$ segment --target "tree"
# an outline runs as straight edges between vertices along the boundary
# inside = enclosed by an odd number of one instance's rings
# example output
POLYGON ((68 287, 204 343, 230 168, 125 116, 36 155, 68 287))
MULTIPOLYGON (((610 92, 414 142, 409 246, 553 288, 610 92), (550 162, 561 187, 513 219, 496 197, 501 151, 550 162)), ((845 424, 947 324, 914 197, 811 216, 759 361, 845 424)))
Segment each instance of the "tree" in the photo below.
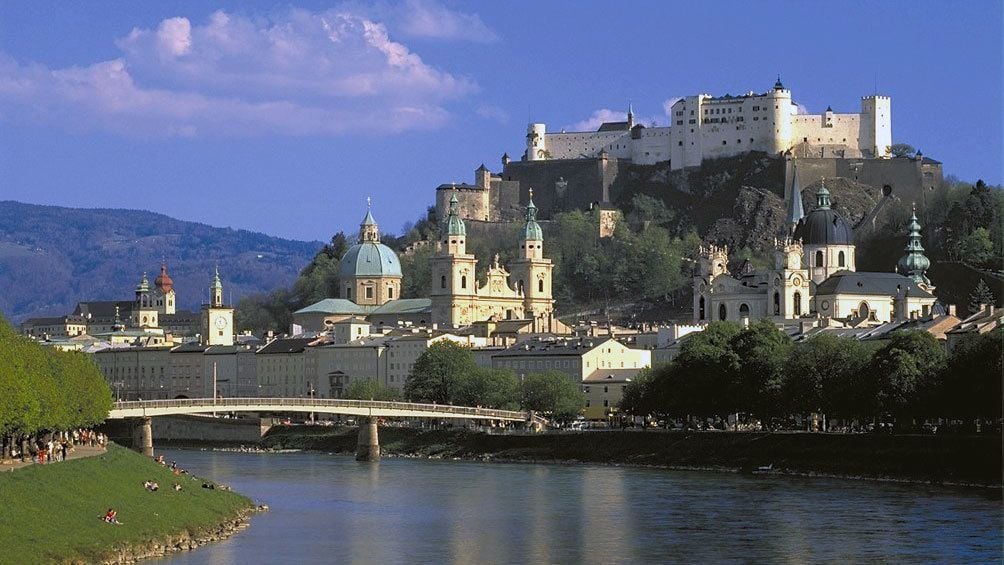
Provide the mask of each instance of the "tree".
POLYGON ((522 402, 524 410, 531 410, 543 413, 558 421, 567 421, 577 417, 585 406, 585 396, 578 383, 574 382, 570 376, 559 371, 546 371, 539 373, 529 373, 524 379, 522 386, 522 402))
POLYGON ((872 414, 871 397, 867 392, 865 370, 870 360, 870 350, 856 339, 837 337, 827 333, 819 333, 806 341, 795 345, 785 365, 785 376, 782 388, 782 403, 791 413, 804 414, 821 411, 831 417, 852 418, 858 416, 872 414))
POLYGON ((443 340, 433 344, 417 359, 412 371, 406 381, 404 391, 405 397, 412 401, 441 403, 445 404, 452 403, 457 392, 460 381, 477 370, 475 360, 469 348, 448 340, 443 340))
POLYGON ((889 342, 874 353, 868 373, 876 380, 876 406, 881 413, 894 415, 900 428, 910 428, 914 417, 935 415, 935 397, 939 391, 946 360, 944 349, 930 333, 917 330, 901 332, 893 335, 889 342))
POLYGON ((478 368, 466 375, 459 381, 453 400, 454 404, 466 406, 477 406, 500 409, 518 409, 520 398, 519 383, 512 370, 496 368, 478 368))
POLYGON ((890 146, 889 150, 891 155, 894 157, 911 157, 916 154, 916 149, 911 145, 904 143, 898 143, 890 146))
POLYGON ((772 417, 780 415, 778 409, 780 402, 784 370, 791 348, 791 340, 769 320, 764 319, 754 323, 733 338, 730 344, 735 361, 734 368, 734 405, 748 410, 759 417, 766 426, 772 417))
POLYGON ((968 336, 961 341, 951 353, 945 375, 945 402, 948 413, 971 420, 978 418, 991 422, 1000 421, 1002 414, 1002 385, 1001 376, 1004 372, 1004 329, 999 328, 985 334, 968 336))
POLYGON ((644 368, 622 389, 622 397, 619 407, 622 412, 629 414, 641 416, 647 416, 653 412, 652 402, 651 402, 653 394, 651 384, 653 380, 654 370, 651 368, 644 368))
MULTIPOLYGON (((731 322, 717 321, 709 324, 705 330, 688 337, 674 363, 676 370, 669 373, 663 385, 672 385, 672 410, 679 415, 712 416, 733 413, 737 408, 733 378, 739 364, 730 342, 742 331, 741 325, 731 322)), ((667 398, 667 394, 657 393, 658 398, 667 398)))
POLYGON ((345 392, 344 397, 348 399, 367 400, 390 401, 400 400, 401 394, 397 389, 384 385, 373 379, 357 379, 351 381, 345 392))
POLYGON ((991 304, 995 304, 995 298, 992 291, 985 281, 981 278, 969 296, 969 303, 968 308, 971 313, 975 313, 982 309, 985 305, 991 304))

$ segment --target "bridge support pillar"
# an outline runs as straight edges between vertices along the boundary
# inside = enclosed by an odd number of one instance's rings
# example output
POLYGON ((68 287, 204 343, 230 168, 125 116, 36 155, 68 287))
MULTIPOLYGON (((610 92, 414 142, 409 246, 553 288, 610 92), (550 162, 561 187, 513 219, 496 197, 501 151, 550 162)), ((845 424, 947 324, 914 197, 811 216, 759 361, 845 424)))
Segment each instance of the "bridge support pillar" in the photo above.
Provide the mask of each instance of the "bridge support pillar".
POLYGON ((154 453, 153 446, 152 423, 152 418, 148 417, 143 417, 135 420, 133 427, 133 449, 148 457, 153 457, 154 453))
POLYGON ((380 457, 380 451, 377 422, 376 418, 370 417, 371 418, 361 419, 359 429, 356 456, 356 461, 379 461, 380 457))

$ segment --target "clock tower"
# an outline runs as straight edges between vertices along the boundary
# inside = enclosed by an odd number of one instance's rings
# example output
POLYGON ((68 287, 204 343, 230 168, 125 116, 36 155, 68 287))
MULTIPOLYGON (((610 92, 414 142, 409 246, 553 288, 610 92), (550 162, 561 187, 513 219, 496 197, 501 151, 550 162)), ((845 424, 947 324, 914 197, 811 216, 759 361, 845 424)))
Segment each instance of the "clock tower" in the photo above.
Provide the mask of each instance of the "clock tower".
POLYGON ((203 305, 201 318, 202 344, 210 346, 217 345, 229 346, 234 344, 233 307, 224 304, 222 284, 217 267, 210 289, 210 304, 203 305))

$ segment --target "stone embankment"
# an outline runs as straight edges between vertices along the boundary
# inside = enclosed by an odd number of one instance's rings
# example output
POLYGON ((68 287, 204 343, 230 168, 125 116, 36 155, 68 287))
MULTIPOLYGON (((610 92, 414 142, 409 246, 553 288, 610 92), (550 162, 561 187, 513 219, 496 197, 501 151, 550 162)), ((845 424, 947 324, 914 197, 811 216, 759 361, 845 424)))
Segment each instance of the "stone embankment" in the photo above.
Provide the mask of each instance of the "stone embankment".
MULTIPOLYGON (((383 456, 530 463, 575 463, 640 466, 645 467, 831 477, 1000 488, 1002 473, 1002 447, 1000 434, 958 436, 948 435, 901 435, 855 434, 638 431, 620 430, 524 435, 492 435, 465 430, 423 430, 382 426, 379 433, 383 456)), ((353 453, 356 443, 356 428, 333 428, 313 430, 302 427, 276 427, 264 438, 263 445, 274 448, 294 448, 337 453, 353 453)))
POLYGON ((260 505, 240 511, 237 516, 203 532, 194 534, 187 531, 172 535, 168 535, 163 538, 145 543, 128 545, 114 550, 114 557, 109 557, 101 562, 108 564, 116 564, 133 563, 147 559, 162 558, 171 553, 194 550, 204 545, 225 540, 248 526, 251 517, 254 513, 267 511, 268 507, 264 505, 260 505))

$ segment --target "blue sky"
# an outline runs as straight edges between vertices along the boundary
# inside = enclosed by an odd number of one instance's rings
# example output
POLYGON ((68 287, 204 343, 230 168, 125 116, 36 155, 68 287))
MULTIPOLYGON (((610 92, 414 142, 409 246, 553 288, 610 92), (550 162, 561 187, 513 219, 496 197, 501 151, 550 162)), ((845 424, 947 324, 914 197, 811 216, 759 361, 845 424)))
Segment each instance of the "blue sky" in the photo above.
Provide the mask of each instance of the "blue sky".
POLYGON ((521 155, 528 117, 557 129, 625 110, 629 99, 642 120, 666 123, 664 104, 676 97, 703 92, 716 95, 768 90, 779 73, 796 101, 811 110, 858 111, 860 97, 876 90, 893 98, 893 141, 910 143, 945 163, 946 172, 968 179, 1002 182, 1002 2, 702 2, 457 2, 441 0, 408 0, 401 2, 58 2, 4 3, 0 8, 0 199, 80 207, 142 208, 212 225, 245 228, 291 238, 325 240, 340 229, 355 230, 370 195, 383 230, 395 232, 424 213, 440 183, 470 181, 479 163, 498 171, 502 152, 521 155))

